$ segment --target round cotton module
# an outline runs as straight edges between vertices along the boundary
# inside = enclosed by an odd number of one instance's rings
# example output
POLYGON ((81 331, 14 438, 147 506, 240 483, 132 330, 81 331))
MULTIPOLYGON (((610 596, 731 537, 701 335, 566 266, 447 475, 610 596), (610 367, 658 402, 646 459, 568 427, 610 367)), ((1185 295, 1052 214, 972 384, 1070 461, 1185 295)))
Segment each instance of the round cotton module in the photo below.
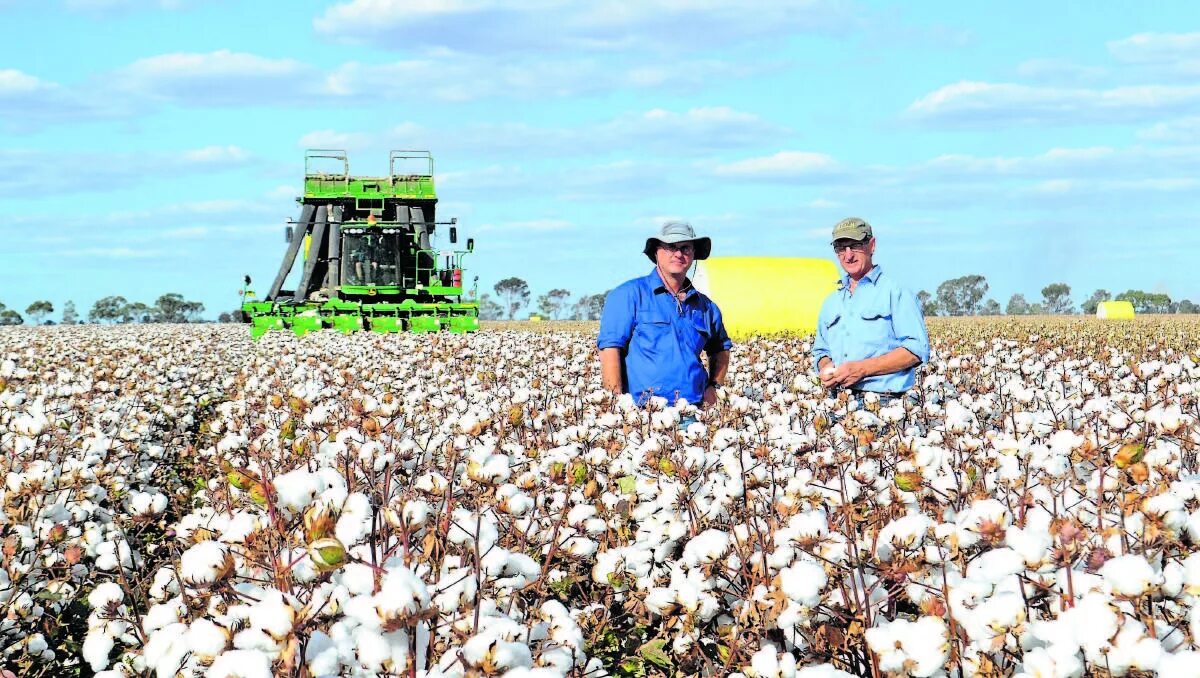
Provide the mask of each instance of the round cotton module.
POLYGON ((1130 301, 1103 301, 1098 304, 1096 312, 1096 317, 1100 319, 1131 319, 1135 317, 1134 309, 1130 301))
POLYGON ((720 308, 727 331, 734 337, 789 332, 802 334, 815 332, 818 314, 825 298, 836 289, 840 271, 832 261, 818 258, 778 257, 712 257, 698 263, 693 282, 695 288, 710 297, 720 308))

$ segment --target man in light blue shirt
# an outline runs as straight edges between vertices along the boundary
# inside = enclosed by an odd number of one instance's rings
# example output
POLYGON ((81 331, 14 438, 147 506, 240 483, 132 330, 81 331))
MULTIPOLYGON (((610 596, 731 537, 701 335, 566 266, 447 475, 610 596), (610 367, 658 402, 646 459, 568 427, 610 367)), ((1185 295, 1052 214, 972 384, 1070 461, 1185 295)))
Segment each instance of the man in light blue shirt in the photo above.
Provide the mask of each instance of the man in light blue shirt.
POLYGON ((627 281, 610 292, 605 302, 597 341, 604 387, 617 393, 629 392, 639 404, 645 404, 651 396, 664 396, 672 405, 679 397, 698 407, 712 404, 725 377, 732 343, 726 332, 719 309, 709 298, 695 289, 687 275, 694 261, 707 258, 711 249, 711 239, 697 236, 689 223, 669 222, 646 241, 643 252, 656 266, 647 275, 627 281), (709 358, 707 371, 699 358, 705 352, 709 358))
POLYGON ((843 387, 859 393, 872 392, 884 397, 901 395, 915 384, 915 367, 929 360, 929 340, 920 304, 914 295, 891 278, 872 260, 876 245, 871 226, 861 218, 847 218, 836 224, 833 230, 833 249, 845 273, 837 290, 824 300, 819 316, 813 354, 822 383, 826 388, 843 387))

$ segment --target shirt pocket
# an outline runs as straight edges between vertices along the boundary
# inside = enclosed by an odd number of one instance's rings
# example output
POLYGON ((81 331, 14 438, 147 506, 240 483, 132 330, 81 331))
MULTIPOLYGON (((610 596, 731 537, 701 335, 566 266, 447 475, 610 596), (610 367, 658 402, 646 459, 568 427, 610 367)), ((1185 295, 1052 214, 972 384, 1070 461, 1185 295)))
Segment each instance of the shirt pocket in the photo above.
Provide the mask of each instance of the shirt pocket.
POLYGON ((667 319, 653 315, 638 315, 634 332, 634 342, 648 354, 665 354, 669 348, 669 342, 673 335, 673 330, 671 324, 667 319))
POLYGON ((698 313, 691 319, 688 339, 692 354, 697 355, 701 352, 712 337, 712 329, 710 326, 708 316, 698 313))
POLYGON ((862 340, 872 348, 876 350, 876 355, 881 355, 892 348, 891 344, 893 335, 892 326, 892 313, 890 307, 886 304, 871 304, 860 312, 862 321, 863 333, 862 340))
POLYGON ((834 316, 824 321, 823 322, 823 330, 829 330, 838 325, 842 317, 841 313, 832 315, 834 316))

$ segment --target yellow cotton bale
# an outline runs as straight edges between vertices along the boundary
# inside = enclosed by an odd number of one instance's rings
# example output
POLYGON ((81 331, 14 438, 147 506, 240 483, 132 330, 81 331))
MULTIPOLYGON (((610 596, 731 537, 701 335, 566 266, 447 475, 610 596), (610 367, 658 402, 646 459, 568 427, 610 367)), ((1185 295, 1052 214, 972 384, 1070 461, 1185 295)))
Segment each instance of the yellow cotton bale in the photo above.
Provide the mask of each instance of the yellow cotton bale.
POLYGON ((754 334, 793 333, 814 333, 822 301, 836 289, 841 270, 831 261, 817 258, 783 257, 712 257, 699 263, 692 282, 696 288, 707 295, 719 306, 728 332, 736 338, 754 334))
POLYGON ((1135 317, 1134 309, 1130 301, 1103 301, 1098 304, 1096 313, 1096 317, 1100 319, 1131 319, 1135 317))

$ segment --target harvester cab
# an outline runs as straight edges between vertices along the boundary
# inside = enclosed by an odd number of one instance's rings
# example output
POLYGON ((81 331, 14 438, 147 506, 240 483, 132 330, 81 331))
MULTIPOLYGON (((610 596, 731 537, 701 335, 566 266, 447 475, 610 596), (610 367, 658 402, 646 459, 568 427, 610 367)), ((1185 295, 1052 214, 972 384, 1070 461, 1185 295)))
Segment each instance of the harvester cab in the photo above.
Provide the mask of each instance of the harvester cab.
POLYGON ((272 330, 290 329, 298 335, 328 327, 344 332, 368 329, 378 332, 474 331, 478 329, 478 305, 475 292, 465 299, 463 259, 475 249, 473 239, 467 239, 465 248, 457 249, 457 220, 437 221, 432 155, 425 151, 391 151, 387 177, 351 177, 347 154, 338 150, 307 150, 300 220, 288 224, 286 254, 267 294, 262 300, 244 300, 243 311, 255 339, 272 330), (449 248, 435 248, 437 226, 447 226, 449 248), (292 290, 283 288, 298 265, 300 275, 292 290))

